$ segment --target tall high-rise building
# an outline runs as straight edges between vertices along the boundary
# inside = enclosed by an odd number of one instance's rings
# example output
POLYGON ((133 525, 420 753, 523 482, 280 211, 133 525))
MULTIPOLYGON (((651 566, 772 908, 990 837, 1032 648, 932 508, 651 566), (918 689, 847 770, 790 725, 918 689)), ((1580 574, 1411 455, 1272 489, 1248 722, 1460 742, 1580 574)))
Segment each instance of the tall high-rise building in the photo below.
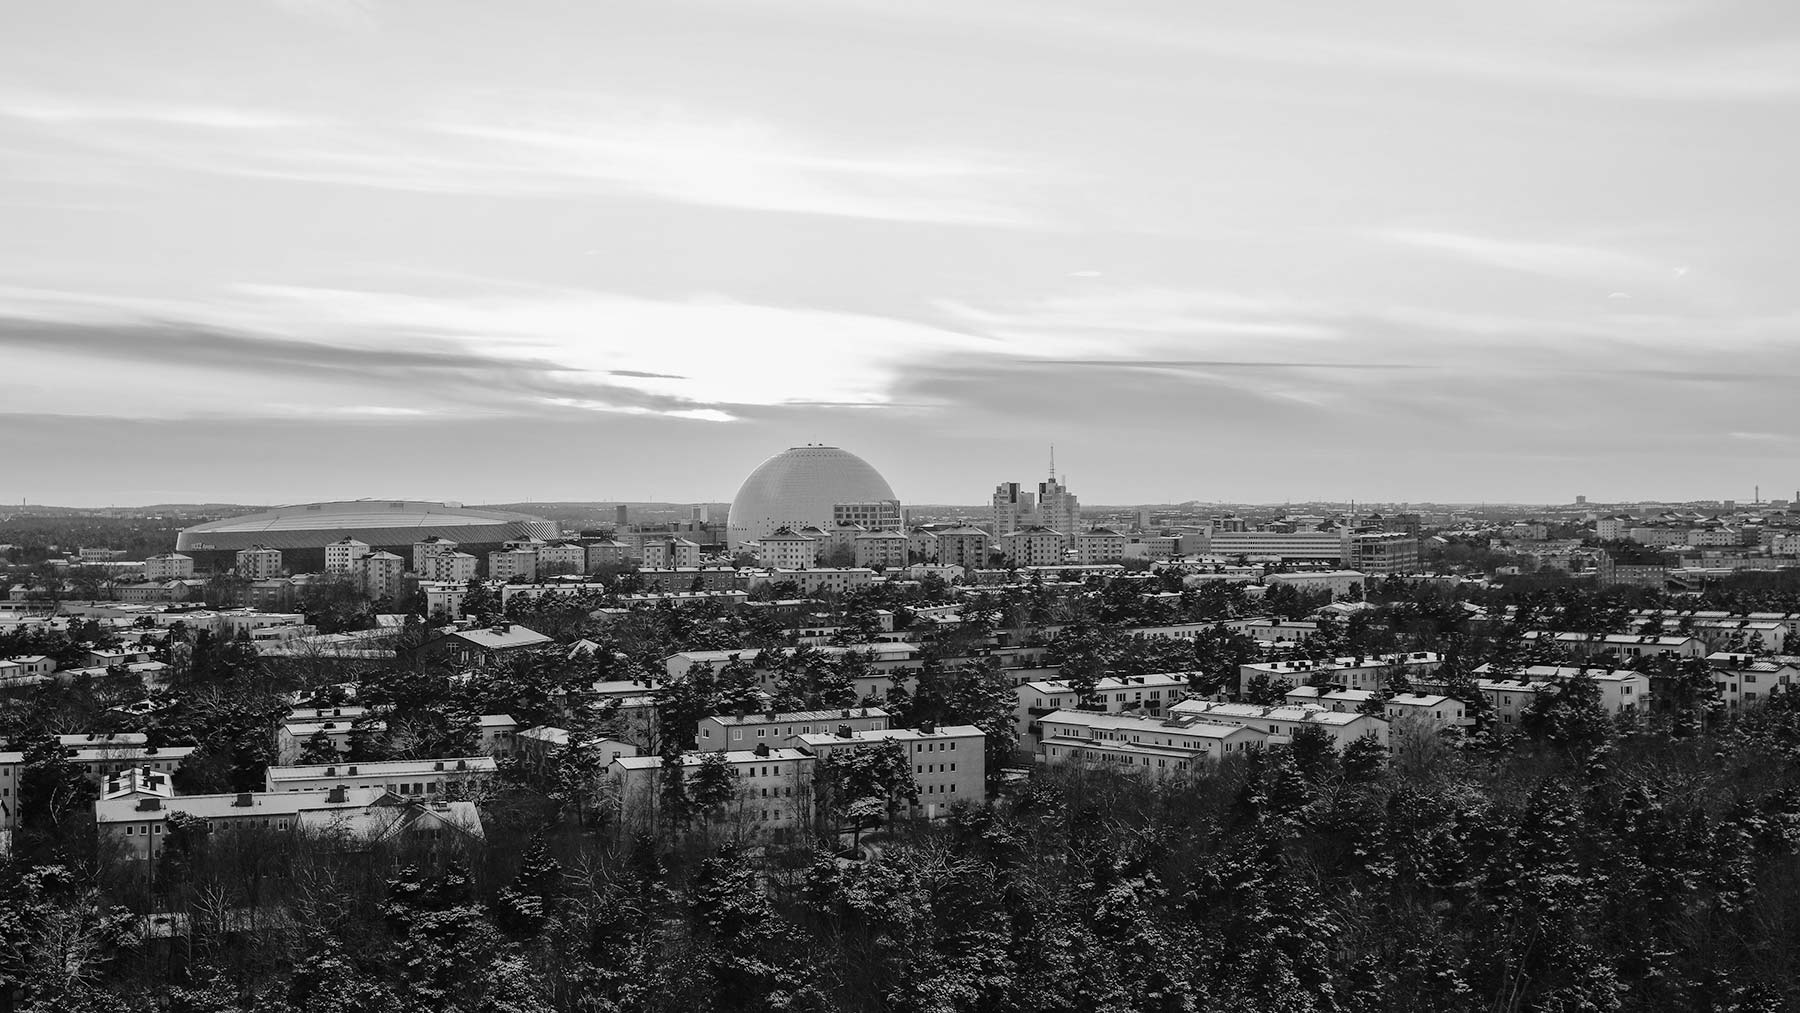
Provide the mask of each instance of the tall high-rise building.
POLYGON ((1077 532, 1079 520, 1079 505, 1077 497, 1052 474, 1045 482, 1039 483, 1037 498, 1037 523, 1060 532, 1072 539, 1077 532))
POLYGON ((1027 491, 1017 482, 1006 482, 997 486, 992 499, 993 523, 992 535, 997 539, 1006 534, 1033 523, 1036 508, 1034 494, 1027 491))

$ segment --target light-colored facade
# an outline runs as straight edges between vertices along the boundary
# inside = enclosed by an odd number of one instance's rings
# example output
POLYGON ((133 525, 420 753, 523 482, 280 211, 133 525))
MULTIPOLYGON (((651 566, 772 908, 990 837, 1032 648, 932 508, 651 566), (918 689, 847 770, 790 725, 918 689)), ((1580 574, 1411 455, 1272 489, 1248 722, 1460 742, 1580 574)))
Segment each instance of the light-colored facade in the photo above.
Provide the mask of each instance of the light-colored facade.
MULTIPOLYGON (((708 756, 721 755, 731 771, 735 788, 733 796, 715 816, 715 822, 754 837, 799 830, 810 824, 816 757, 797 748, 768 748, 710 753, 694 751, 679 757, 689 779, 708 756)), ((614 759, 609 768, 615 784, 621 823, 629 827, 655 827, 661 805, 663 757, 657 756, 628 756, 614 759)))
POLYGON ((494 550, 488 554, 489 578, 502 581, 511 581, 515 579, 535 580, 538 576, 538 550, 531 548, 520 548, 494 550))
POLYGON ((1242 755, 1265 744, 1269 735, 1257 729, 1172 715, 1164 718, 1065 710, 1046 715, 1040 720, 1044 730, 1038 748, 1038 761, 1053 766, 1073 766, 1113 770, 1158 779, 1197 770, 1206 762, 1242 755))
POLYGON ((1348 711, 1335 711, 1312 705, 1269 706, 1190 699, 1174 704, 1170 716, 1189 717, 1199 720, 1258 730, 1267 733, 1270 743, 1287 743, 1301 728, 1312 727, 1323 730, 1339 750, 1366 734, 1371 734, 1385 746, 1389 739, 1389 725, 1385 718, 1348 711))
POLYGON ((1034 522, 1036 515, 1035 495, 1016 482, 1008 482, 997 485, 991 501, 992 511, 992 536, 997 539, 1034 522))
POLYGON ((1419 564, 1419 541, 1416 536, 1402 532, 1365 532, 1349 536, 1344 553, 1345 566, 1373 575, 1381 575, 1417 571, 1419 564))
POLYGON ((1109 528, 1102 527, 1075 534, 1074 545, 1078 564, 1089 565, 1120 562, 1124 557, 1127 543, 1126 536, 1109 528))
POLYGON ((367 788, 379 789, 402 796, 434 797, 449 793, 453 784, 465 793, 497 773, 496 761, 490 755, 441 759, 380 761, 323 765, 269 766, 265 773, 265 790, 269 792, 321 791, 340 786, 356 789, 367 788))
POLYGON ((451 550, 425 556, 422 569, 416 572, 422 580, 463 584, 476 577, 479 560, 472 554, 451 550))
POLYGON ((428 561, 432 556, 456 552, 460 543, 441 536, 432 535, 413 543, 411 560, 413 572, 423 576, 427 574, 429 567, 428 561))
POLYGON ((1245 692, 1259 676, 1266 676, 1270 683, 1291 688, 1308 685, 1322 685, 1351 690, 1383 691, 1390 689, 1396 676, 1404 676, 1410 683, 1428 679, 1442 666, 1442 656, 1433 652, 1403 652, 1389 655, 1351 656, 1327 660, 1297 659, 1250 663, 1239 667, 1239 693, 1245 692))
POLYGON ((908 548, 908 537, 896 530, 866 532, 856 535, 854 539, 855 565, 859 567, 880 567, 886 569, 903 567, 907 564, 908 548))
POLYGON ((1077 497, 1055 477, 1051 476, 1045 481, 1038 484, 1036 517, 1033 523, 1072 535, 1078 531, 1080 526, 1080 509, 1077 497))
POLYGON ((194 572, 194 562, 191 557, 178 553, 164 553, 145 558, 143 576, 146 581, 186 580, 192 577, 194 572))
POLYGON ((1056 565, 1062 563, 1067 538, 1061 531, 1041 526, 1033 526, 1005 533, 1000 539, 1001 548, 1009 564, 1016 567, 1056 565))
POLYGON ((235 554, 234 571, 238 577, 249 579, 267 579, 279 576, 283 571, 283 554, 275 548, 253 547, 239 551, 235 554))
POLYGON ((967 570, 986 566, 992 541, 988 533, 976 527, 962 526, 936 532, 937 555, 936 559, 940 564, 960 566, 967 570))
POLYGON ((783 527, 759 540, 758 561, 766 567, 783 570, 799 570, 811 568, 817 563, 819 544, 817 539, 783 527))
POLYGON ((1361 571, 1351 570, 1325 570, 1290 573, 1272 573, 1264 576, 1264 583, 1271 586, 1286 585, 1302 592, 1327 591, 1334 600, 1347 595, 1359 597, 1366 588, 1369 576, 1361 571))
POLYGON ((406 569, 406 559, 396 554, 384 551, 369 553, 356 562, 355 571, 361 582, 364 593, 371 599, 385 599, 395 600, 400 597, 402 582, 406 569))
POLYGON ((358 560, 370 553, 372 547, 367 543, 347 536, 325 546, 325 572, 336 574, 348 574, 352 572, 358 560))
POLYGON ((897 742, 909 755, 918 792, 918 803, 910 808, 910 814, 933 818, 945 814, 955 802, 982 803, 985 799, 985 734, 977 727, 968 725, 935 727, 928 724, 919 728, 892 728, 825 734, 801 734, 797 739, 798 747, 823 761, 834 754, 887 741, 897 742))
POLYGON ((882 730, 891 727, 891 714, 878 706, 780 713, 754 713, 743 715, 716 715, 701 719, 697 726, 696 743, 700 751, 724 751, 754 749, 758 744, 773 747, 793 747, 799 736, 882 730))
MULTIPOLYGON (((1186 697, 1189 687, 1187 673, 1156 673, 1139 676, 1107 677, 1098 681, 1089 703, 1096 712, 1161 717, 1171 705, 1186 697)), ((1043 732, 1039 718, 1060 710, 1074 710, 1082 704, 1079 694, 1064 680, 1033 680, 1015 686, 1015 722, 1020 749, 1035 750, 1043 732)))
POLYGON ((1343 564, 1345 549, 1343 539, 1337 532, 1302 532, 1230 531, 1214 530, 1209 537, 1208 551, 1215 555, 1271 559, 1286 562, 1310 561, 1343 564))
POLYGON ((1800 668, 1790 660, 1777 661, 1759 658, 1749 654, 1717 652, 1705 659, 1713 670, 1713 680, 1719 691, 1721 699, 1729 710, 1737 710, 1756 706, 1767 701, 1773 691, 1789 692, 1800 679, 1800 668))
MULTIPOLYGON (((1464 702, 1440 694, 1397 693, 1382 702, 1382 715, 1392 723, 1410 722, 1432 730, 1461 727, 1469 723, 1464 702)), ((1339 690, 1310 686, 1299 686, 1287 692, 1285 703, 1295 706, 1315 705, 1333 711, 1358 711, 1376 697, 1376 693, 1369 690, 1339 690)))
POLYGON ((552 543, 543 546, 537 550, 537 574, 544 577, 569 574, 580 574, 586 572, 587 551, 586 547, 577 543, 552 543))

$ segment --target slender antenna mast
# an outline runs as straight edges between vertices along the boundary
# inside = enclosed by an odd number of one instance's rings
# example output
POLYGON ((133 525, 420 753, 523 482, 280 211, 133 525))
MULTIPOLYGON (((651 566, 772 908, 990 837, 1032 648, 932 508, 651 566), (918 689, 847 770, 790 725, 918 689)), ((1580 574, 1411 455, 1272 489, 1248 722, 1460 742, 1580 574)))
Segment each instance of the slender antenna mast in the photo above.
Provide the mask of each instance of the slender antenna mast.
POLYGON ((1054 444, 1050 444, 1049 471, 1049 477, 1053 482, 1056 477, 1056 471, 1054 463, 1054 444))

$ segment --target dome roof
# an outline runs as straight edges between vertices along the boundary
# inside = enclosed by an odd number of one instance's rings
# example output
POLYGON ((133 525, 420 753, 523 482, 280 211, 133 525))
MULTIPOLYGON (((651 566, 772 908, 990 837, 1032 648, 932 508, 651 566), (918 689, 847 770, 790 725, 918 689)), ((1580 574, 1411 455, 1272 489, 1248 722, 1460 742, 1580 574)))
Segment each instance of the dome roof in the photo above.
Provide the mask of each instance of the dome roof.
POLYGON ((732 548, 760 538, 783 526, 832 528, 835 503, 897 502, 897 497, 882 475, 856 455, 835 447, 809 445, 789 449, 765 461, 744 482, 733 501, 728 516, 728 542, 732 548))

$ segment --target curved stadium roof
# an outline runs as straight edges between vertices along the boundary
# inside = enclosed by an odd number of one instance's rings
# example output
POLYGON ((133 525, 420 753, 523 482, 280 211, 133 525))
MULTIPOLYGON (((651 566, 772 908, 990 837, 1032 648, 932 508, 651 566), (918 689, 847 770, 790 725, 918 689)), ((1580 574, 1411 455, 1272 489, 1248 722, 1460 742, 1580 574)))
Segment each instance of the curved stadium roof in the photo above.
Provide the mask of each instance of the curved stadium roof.
POLYGON ((434 535, 462 543, 485 544, 526 537, 553 538, 559 533, 555 522, 512 511, 470 508, 451 503, 423 501, 358 500, 285 506, 254 514, 204 523, 179 532, 176 551, 233 551, 257 545, 278 549, 317 549, 348 536, 375 546, 407 545, 434 535))
POLYGON ((782 526, 800 527, 811 525, 826 528, 832 526, 834 503, 897 501, 893 490, 877 470, 859 457, 836 447, 811 445, 787 449, 764 462, 746 479, 731 505, 728 518, 728 541, 733 548, 768 535, 782 526))

